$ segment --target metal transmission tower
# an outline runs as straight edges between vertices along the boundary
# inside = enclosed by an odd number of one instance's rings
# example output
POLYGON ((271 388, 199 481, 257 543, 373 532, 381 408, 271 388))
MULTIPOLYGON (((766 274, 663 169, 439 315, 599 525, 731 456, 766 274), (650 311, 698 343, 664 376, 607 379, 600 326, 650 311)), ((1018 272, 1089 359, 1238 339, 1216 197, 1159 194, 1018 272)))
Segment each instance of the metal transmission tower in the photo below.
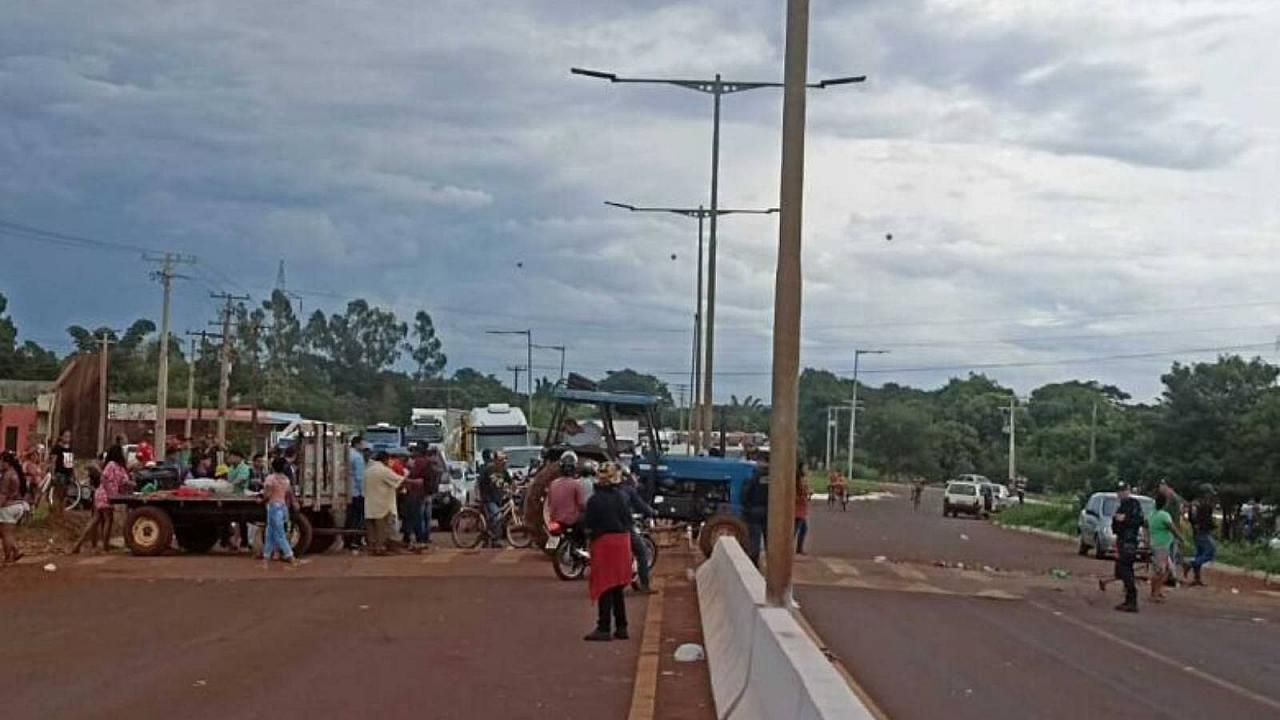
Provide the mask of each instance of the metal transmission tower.
POLYGON ((155 429, 155 439, 158 444, 164 442, 167 435, 168 373, 171 295, 172 279, 188 277, 175 273, 175 267, 184 264, 195 264, 196 256, 167 252, 163 253, 146 253, 143 257, 145 261, 159 263, 161 268, 152 274, 153 278, 161 282, 163 289, 163 304, 158 353, 158 370, 155 429))

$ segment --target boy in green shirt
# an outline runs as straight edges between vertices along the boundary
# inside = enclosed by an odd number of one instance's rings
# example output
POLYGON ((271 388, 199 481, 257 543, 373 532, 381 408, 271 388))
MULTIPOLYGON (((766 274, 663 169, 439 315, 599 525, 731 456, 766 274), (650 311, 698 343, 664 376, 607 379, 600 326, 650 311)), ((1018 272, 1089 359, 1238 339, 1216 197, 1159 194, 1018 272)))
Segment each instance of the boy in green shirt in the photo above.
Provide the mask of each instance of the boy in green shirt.
POLYGON ((1148 519, 1148 529, 1152 555, 1151 598, 1153 602, 1163 602, 1165 598, 1163 591, 1167 579, 1171 576, 1170 553, 1175 539, 1180 543, 1182 539, 1172 516, 1165 508, 1168 503, 1167 498, 1162 494, 1156 497, 1156 510, 1148 519))

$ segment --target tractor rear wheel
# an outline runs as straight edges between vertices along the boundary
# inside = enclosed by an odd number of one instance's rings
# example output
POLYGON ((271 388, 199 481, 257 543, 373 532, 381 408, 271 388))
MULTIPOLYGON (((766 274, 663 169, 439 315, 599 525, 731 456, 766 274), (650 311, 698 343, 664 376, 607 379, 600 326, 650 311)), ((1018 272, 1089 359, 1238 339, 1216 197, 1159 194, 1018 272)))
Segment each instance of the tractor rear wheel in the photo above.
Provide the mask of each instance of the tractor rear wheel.
POLYGON ((128 514, 125 526, 125 542, 133 554, 143 556, 154 556, 163 554, 170 548, 174 535, 174 525, 171 517, 167 511, 157 507, 137 507, 128 514))

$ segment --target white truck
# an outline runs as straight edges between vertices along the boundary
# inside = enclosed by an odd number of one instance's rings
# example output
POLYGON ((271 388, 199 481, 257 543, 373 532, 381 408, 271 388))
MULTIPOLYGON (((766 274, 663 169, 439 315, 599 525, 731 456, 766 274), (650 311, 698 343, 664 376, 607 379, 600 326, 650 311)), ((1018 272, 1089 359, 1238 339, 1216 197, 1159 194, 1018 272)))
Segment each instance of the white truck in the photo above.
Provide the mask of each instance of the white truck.
POLYGON ((448 432, 448 411, 444 409, 420 408, 412 408, 411 413, 410 424, 403 429, 406 443, 444 444, 448 432))
POLYGON ((471 438, 472 461, 477 467, 483 462, 482 457, 485 450, 495 451, 514 446, 524 446, 529 444, 529 429, 523 410, 505 403, 493 403, 486 406, 473 409, 470 414, 468 427, 471 438))

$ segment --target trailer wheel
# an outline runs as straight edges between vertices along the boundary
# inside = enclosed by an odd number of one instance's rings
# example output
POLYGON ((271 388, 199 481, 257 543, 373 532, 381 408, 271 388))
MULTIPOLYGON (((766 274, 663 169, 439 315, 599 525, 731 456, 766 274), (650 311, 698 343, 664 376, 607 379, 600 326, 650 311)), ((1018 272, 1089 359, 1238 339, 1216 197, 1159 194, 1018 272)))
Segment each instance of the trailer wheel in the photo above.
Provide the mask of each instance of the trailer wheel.
POLYGON ((287 535, 295 556, 307 553, 313 541, 314 536, 312 523, 306 515, 299 512, 290 514, 290 524, 287 535))
POLYGON ((717 514, 707 520, 699 533, 698 540, 699 546, 705 557, 709 558, 719 537, 724 536, 734 537, 744 549, 747 548, 748 538, 748 529, 746 523, 737 516, 725 514, 717 514))
POLYGON ((217 543, 219 535, 219 528, 214 525, 203 524, 199 525, 187 525, 175 527, 175 532, 178 544, 184 551, 191 553, 207 553, 217 543))
POLYGON ((319 529, 331 529, 336 526, 332 514, 327 511, 322 511, 309 517, 313 527, 311 540, 306 549, 306 554, 323 554, 329 550, 339 538, 339 535, 334 534, 315 532, 319 529))
POLYGON ((162 509, 154 507, 137 507, 127 515, 125 539, 128 547, 134 555, 147 556, 161 555, 170 548, 174 534, 174 526, 169 513, 162 509))

